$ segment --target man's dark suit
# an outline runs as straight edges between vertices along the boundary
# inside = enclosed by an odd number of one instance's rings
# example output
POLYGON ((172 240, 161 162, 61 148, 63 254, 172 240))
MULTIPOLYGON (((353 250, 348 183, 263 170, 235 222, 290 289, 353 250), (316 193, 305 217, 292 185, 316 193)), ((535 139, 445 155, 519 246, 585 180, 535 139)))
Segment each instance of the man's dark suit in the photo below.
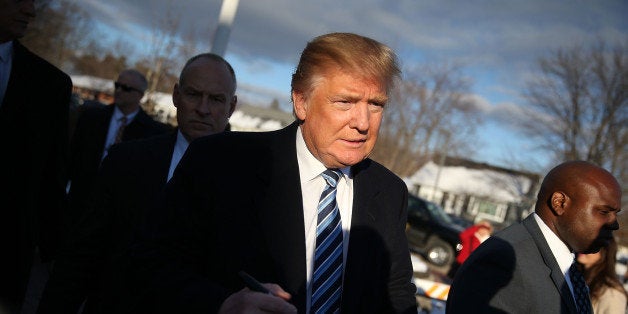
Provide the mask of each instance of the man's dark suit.
POLYGON ((72 84, 69 76, 52 65, 29 51, 17 41, 13 41, 14 51, 12 67, 5 95, 0 108, 0 142, 3 148, 0 157, 0 198, 3 204, 0 213, 0 246, 3 252, 0 261, 0 298, 12 304, 21 304, 32 264, 35 246, 39 247, 40 255, 44 261, 49 260, 54 255, 59 238, 60 216, 65 206, 65 181, 67 166, 68 124, 68 114, 72 84))
POLYGON ((473 252, 458 271, 451 287, 446 307, 447 313, 510 313, 576 313, 575 303, 562 272, 533 216, 529 215, 522 223, 513 225, 492 236, 473 252))
POLYGON ((120 300, 112 294, 119 290, 118 283, 121 279, 117 270, 120 256, 124 254, 133 235, 143 219, 145 210, 153 207, 166 184, 177 133, 172 132, 146 139, 124 142, 112 146, 108 155, 103 161, 96 184, 95 201, 90 205, 71 235, 69 244, 61 249, 39 307, 39 313, 75 313, 85 298, 89 298, 83 313, 92 313, 96 311, 115 313, 110 307, 120 300))
MULTIPOLYGON (((129 286, 140 303, 131 312, 179 312, 183 313, 216 312, 227 296, 244 288, 237 271, 244 270, 261 281, 277 283, 292 295, 292 302, 302 314, 306 306, 306 274, 304 220, 298 164, 296 154, 296 123, 282 130, 264 133, 230 132, 198 139, 191 144, 166 189, 164 204, 149 223, 132 256, 133 266, 128 275, 135 278, 137 285, 129 286)), ((342 313, 377 313, 400 312, 416 313, 415 288, 411 282, 412 270, 404 229, 407 209, 407 188, 399 178, 377 163, 368 159, 351 168, 353 173, 354 198, 348 254, 345 266, 342 302, 342 313)))
MULTIPOLYGON (((71 212, 69 214, 71 226, 75 223, 77 218, 81 216, 87 201, 91 194, 94 183, 101 161, 110 121, 114 111, 114 104, 106 106, 95 105, 83 108, 80 113, 71 143, 70 170, 71 187, 69 192, 71 212)), ((155 121, 140 108, 136 116, 126 127, 123 134, 122 142, 149 137, 167 132, 171 129, 166 125, 155 121)))

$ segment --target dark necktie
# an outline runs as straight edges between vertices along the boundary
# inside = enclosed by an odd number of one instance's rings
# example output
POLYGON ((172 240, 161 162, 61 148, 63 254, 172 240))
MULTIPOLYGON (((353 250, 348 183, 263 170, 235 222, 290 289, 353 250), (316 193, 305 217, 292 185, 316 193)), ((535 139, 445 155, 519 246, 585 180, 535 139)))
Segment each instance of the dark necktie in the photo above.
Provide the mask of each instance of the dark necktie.
POLYGON ((327 184, 321 195, 318 207, 317 230, 316 244, 312 282, 311 313, 339 313, 341 304, 343 264, 343 236, 341 219, 336 200, 336 185, 341 174, 339 170, 335 169, 327 169, 322 175, 327 184))
POLYGON ((127 118, 128 117, 124 116, 119 119, 120 123, 120 124, 116 133, 116 135, 114 140, 114 144, 120 143, 121 142, 125 127, 126 127, 127 119, 127 118))
POLYGON ((582 274, 578 268, 576 262, 573 262, 569 270, 570 278, 573 288, 576 304, 578 308, 578 313, 584 313, 588 314, 592 312, 590 312, 591 306, 588 288, 586 285, 584 278, 582 274))

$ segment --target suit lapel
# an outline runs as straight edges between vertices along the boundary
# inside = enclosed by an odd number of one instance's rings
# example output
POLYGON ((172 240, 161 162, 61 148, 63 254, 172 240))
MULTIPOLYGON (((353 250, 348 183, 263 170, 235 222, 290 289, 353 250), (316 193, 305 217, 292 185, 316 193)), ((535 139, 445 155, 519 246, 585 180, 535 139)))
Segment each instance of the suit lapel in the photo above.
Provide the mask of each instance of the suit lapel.
POLYGON ((175 131, 166 135, 160 136, 156 138, 155 144, 152 148, 152 160, 154 160, 155 170, 155 176, 159 179, 155 182, 167 182, 167 180, 175 144, 176 144, 177 134, 176 129, 175 131))
POLYGON ((30 97, 31 94, 29 86, 30 81, 27 76, 33 73, 30 69, 30 52, 17 41, 13 41, 13 48, 14 52, 11 71, 7 85, 2 105, 0 108, 0 115, 4 111, 8 113, 10 111, 17 112, 18 110, 25 111, 23 114, 12 113, 11 115, 18 116, 31 116, 25 112, 32 109, 32 108, 23 104, 31 103, 23 97, 30 97))
POLYGON ((103 154, 104 150, 104 146, 107 136, 110 121, 114 111, 114 104, 110 105, 107 105, 99 109, 96 116, 95 114, 93 120, 88 122, 92 125, 93 131, 86 131, 94 135, 89 136, 89 142, 84 145, 94 145, 94 150, 99 152, 98 156, 99 160, 103 154))
POLYGON ((525 219, 524 218, 523 224, 531 235, 536 244, 547 267, 550 273, 550 277, 559 292, 564 303, 569 306, 570 312, 575 313, 577 312, 575 301, 567 284, 564 275, 559 266, 553 254, 533 216, 531 215, 525 219))
POLYGON ((296 129, 298 125, 294 124, 271 135, 269 149, 261 153, 261 167, 257 167, 258 195, 254 198, 257 203, 259 219, 263 234, 275 267, 274 272, 278 277, 278 282, 284 284, 286 290, 292 292, 294 296, 293 303, 301 311, 305 309, 306 283, 304 223, 299 171, 296 155, 296 129))
POLYGON ((352 227, 354 226, 369 225, 376 221, 375 212, 371 210, 370 204, 376 199, 380 191, 379 181, 370 175, 369 166, 370 160, 366 160, 352 168, 353 176, 353 185, 354 193, 353 198, 352 221, 352 227))
POLYGON ((365 288, 364 285, 363 276, 371 271, 373 261, 371 245, 375 245, 372 232, 377 229, 375 226, 378 222, 377 212, 373 210, 373 205, 377 204, 378 195, 381 190, 379 180, 373 177, 372 172, 369 171, 370 160, 366 160, 352 168, 353 178, 353 187, 354 191, 351 227, 350 232, 349 247, 345 264, 345 271, 343 285, 343 309, 358 306, 346 303, 349 300, 354 300, 356 296, 361 295, 360 291, 365 288))

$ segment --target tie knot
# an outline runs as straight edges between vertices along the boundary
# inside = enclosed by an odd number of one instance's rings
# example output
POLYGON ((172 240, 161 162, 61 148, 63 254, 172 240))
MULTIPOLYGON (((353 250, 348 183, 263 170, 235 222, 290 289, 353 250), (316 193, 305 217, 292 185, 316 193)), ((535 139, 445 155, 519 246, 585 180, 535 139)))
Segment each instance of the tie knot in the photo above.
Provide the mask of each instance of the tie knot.
POLYGON ((322 174, 323 177, 326 181, 328 185, 332 187, 336 187, 336 186, 341 174, 340 170, 336 169, 326 169, 322 174))
POLYGON ((122 116, 119 120, 121 124, 126 124, 127 121, 127 117, 126 116, 122 116))
POLYGON ((570 267, 570 273, 575 274, 573 275, 580 274, 581 274, 581 272, 576 261, 573 261, 570 267))

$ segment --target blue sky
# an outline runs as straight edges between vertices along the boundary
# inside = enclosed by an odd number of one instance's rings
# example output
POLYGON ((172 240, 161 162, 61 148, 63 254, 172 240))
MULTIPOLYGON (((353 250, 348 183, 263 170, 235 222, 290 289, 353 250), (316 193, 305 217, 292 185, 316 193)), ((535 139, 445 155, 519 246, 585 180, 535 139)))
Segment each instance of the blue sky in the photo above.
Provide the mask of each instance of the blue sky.
MULTIPOLYGON (((601 39, 611 43, 628 42, 628 1, 538 0, 517 1, 511 0, 473 1, 423 0, 240 0, 225 57, 232 63, 238 76, 240 98, 251 102, 268 103, 275 97, 287 108, 289 104, 290 76, 307 41, 320 34, 339 31, 357 33, 371 37, 387 44, 397 51, 404 67, 422 63, 456 63, 464 66, 466 76, 471 77, 474 82, 471 92, 478 98, 487 121, 479 129, 479 141, 483 147, 471 159, 501 166, 524 164, 531 168, 545 168, 548 159, 513 126, 510 119, 517 119, 526 104, 521 96, 525 81, 533 74, 536 60, 556 49, 580 45, 587 46, 601 39)), ((133 43, 143 43, 148 36, 147 31, 168 12, 174 16, 181 16, 183 30, 191 28, 206 34, 207 40, 200 45, 209 51, 214 30, 217 26, 221 0, 189 0, 183 1, 161 0, 76 0, 78 4, 87 10, 100 27, 106 28, 111 41, 121 37, 133 43)))

